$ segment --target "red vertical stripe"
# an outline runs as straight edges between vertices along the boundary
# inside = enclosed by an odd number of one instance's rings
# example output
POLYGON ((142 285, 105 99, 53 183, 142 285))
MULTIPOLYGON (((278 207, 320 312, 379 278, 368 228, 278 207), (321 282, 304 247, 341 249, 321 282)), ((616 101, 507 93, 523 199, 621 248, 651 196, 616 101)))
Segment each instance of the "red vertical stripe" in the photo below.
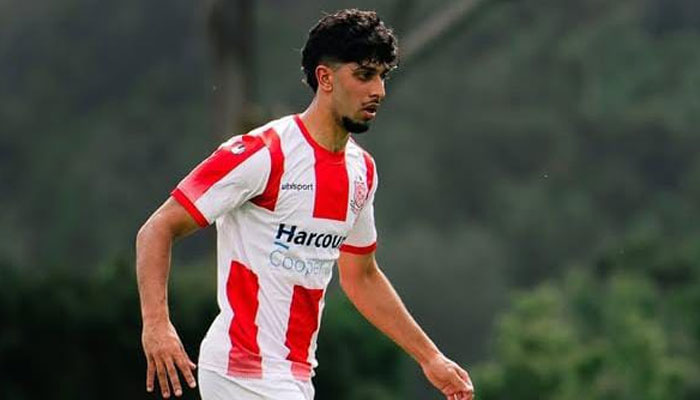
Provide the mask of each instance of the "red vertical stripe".
POLYGON ((298 285, 295 285, 290 309, 290 313, 285 344, 290 351, 286 359, 292 362, 292 374, 297 379, 306 380, 310 379, 311 365, 308 360, 309 353, 309 349, 313 335, 317 329, 319 322, 319 305, 323 295, 323 289, 308 289, 298 285))
POLYGON ((313 149, 315 158, 315 176, 316 180, 315 197, 313 216, 316 218, 322 218, 341 221, 345 221, 347 217, 347 211, 349 199, 349 180, 345 162, 345 156, 344 151, 338 152, 332 152, 322 147, 313 139, 300 117, 296 114, 294 118, 302 133, 313 149))
POLYGON ((274 129, 270 128, 261 134, 262 140, 270 152, 271 160, 271 169, 267 184, 263 193, 253 199, 252 202, 257 205, 274 212, 279 193, 281 178, 284 171, 284 155, 281 149, 280 138, 274 129))
POLYGON ((363 152, 366 168, 366 174, 367 190, 368 196, 372 189, 375 175, 375 167, 373 161, 371 157, 367 152, 363 152))
POLYGON ((179 183, 178 187, 192 203, 196 202, 208 189, 264 146, 263 141, 259 138, 247 135, 243 135, 231 144, 217 149, 213 154, 200 164, 186 177, 179 183))
POLYGON ((345 221, 347 217, 347 212, 349 197, 349 180, 347 171, 344 160, 340 162, 336 162, 322 153, 316 152, 315 176, 316 184, 314 208, 313 216, 316 218, 322 218, 341 221, 345 221))
POLYGON ((228 374, 232 376, 254 378, 262 378, 262 360, 257 339, 258 328, 255 321, 259 305, 258 298, 259 285, 258 278, 254 272, 242 264, 234 261, 231 265, 226 287, 228 300, 234 314, 229 330, 229 336, 232 346, 229 353, 228 374))

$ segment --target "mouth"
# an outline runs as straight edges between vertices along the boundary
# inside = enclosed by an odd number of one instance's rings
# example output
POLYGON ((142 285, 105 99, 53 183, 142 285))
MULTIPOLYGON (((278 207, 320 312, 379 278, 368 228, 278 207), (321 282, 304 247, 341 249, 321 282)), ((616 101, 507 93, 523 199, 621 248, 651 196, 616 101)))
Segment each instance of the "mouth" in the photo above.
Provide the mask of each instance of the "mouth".
POLYGON ((365 115, 366 116, 370 118, 374 118, 379 108, 379 104, 377 103, 372 103, 365 105, 361 110, 365 115))

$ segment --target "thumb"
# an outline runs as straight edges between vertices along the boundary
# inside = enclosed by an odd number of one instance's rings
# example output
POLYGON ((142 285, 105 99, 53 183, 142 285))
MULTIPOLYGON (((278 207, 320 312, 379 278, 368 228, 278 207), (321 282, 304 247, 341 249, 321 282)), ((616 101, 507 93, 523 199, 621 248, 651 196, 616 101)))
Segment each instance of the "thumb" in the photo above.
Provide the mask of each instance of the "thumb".
POLYGON ((196 363, 194 363, 186 352, 185 351, 185 356, 188 362, 190 369, 196 369, 197 366, 196 363))
POLYGON ((461 379, 466 383, 469 388, 473 390, 473 384, 468 373, 464 370, 461 368, 456 368, 457 372, 461 379))
POLYGON ((467 391, 471 389, 471 386, 468 380, 464 380, 456 371, 452 376, 451 382, 453 386, 457 388, 458 391, 467 391))
POLYGON ((180 345, 180 350, 181 352, 185 357, 188 362, 190 369, 194 369, 196 368, 196 364, 192 361, 189 355, 182 344, 181 342, 180 345))
POLYGON ((190 368, 191 369, 195 369, 197 366, 191 359, 189 355, 184 349, 185 348, 181 347, 181 351, 184 356, 186 359, 190 368))

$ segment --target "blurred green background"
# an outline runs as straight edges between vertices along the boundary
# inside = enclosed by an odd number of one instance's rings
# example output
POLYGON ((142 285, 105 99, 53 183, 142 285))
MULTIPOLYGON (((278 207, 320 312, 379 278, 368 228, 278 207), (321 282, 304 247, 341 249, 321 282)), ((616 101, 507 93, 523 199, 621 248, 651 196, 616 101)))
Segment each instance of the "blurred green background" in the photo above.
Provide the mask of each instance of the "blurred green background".
MULTIPOLYGON (((480 400, 687 400, 700 398, 700 134, 700 2, 693 0, 438 0, 324 1, 261 0, 150 0, 2 0, 0 8, 0 399, 145 399, 145 364, 140 345, 140 319, 133 264, 135 232, 177 182, 227 137, 271 118, 303 110, 312 94, 301 82, 300 53, 308 30, 324 12, 352 6, 375 9, 398 33, 403 53, 402 65, 387 84, 388 97, 372 130, 357 139, 376 156, 381 184, 375 207, 380 237, 378 260, 415 316, 444 352, 470 370, 480 400)), ((317 398, 345 400, 439 399, 414 363, 359 316, 334 284, 329 292, 318 347, 317 398)), ((214 228, 177 243, 170 285, 171 315, 192 358, 215 313, 214 228)), ((199 398, 189 390, 184 398, 199 398)))

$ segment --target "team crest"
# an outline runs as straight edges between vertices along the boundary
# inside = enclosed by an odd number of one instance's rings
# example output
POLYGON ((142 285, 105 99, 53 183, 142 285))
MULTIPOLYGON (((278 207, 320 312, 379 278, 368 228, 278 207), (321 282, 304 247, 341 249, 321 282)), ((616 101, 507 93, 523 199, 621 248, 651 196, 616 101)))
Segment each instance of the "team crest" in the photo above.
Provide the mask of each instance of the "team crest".
POLYGON ((359 176, 355 179, 354 184, 353 197, 350 201, 350 207, 353 212, 357 215, 362 210, 366 202, 368 195, 368 190, 367 186, 361 176, 359 176))

